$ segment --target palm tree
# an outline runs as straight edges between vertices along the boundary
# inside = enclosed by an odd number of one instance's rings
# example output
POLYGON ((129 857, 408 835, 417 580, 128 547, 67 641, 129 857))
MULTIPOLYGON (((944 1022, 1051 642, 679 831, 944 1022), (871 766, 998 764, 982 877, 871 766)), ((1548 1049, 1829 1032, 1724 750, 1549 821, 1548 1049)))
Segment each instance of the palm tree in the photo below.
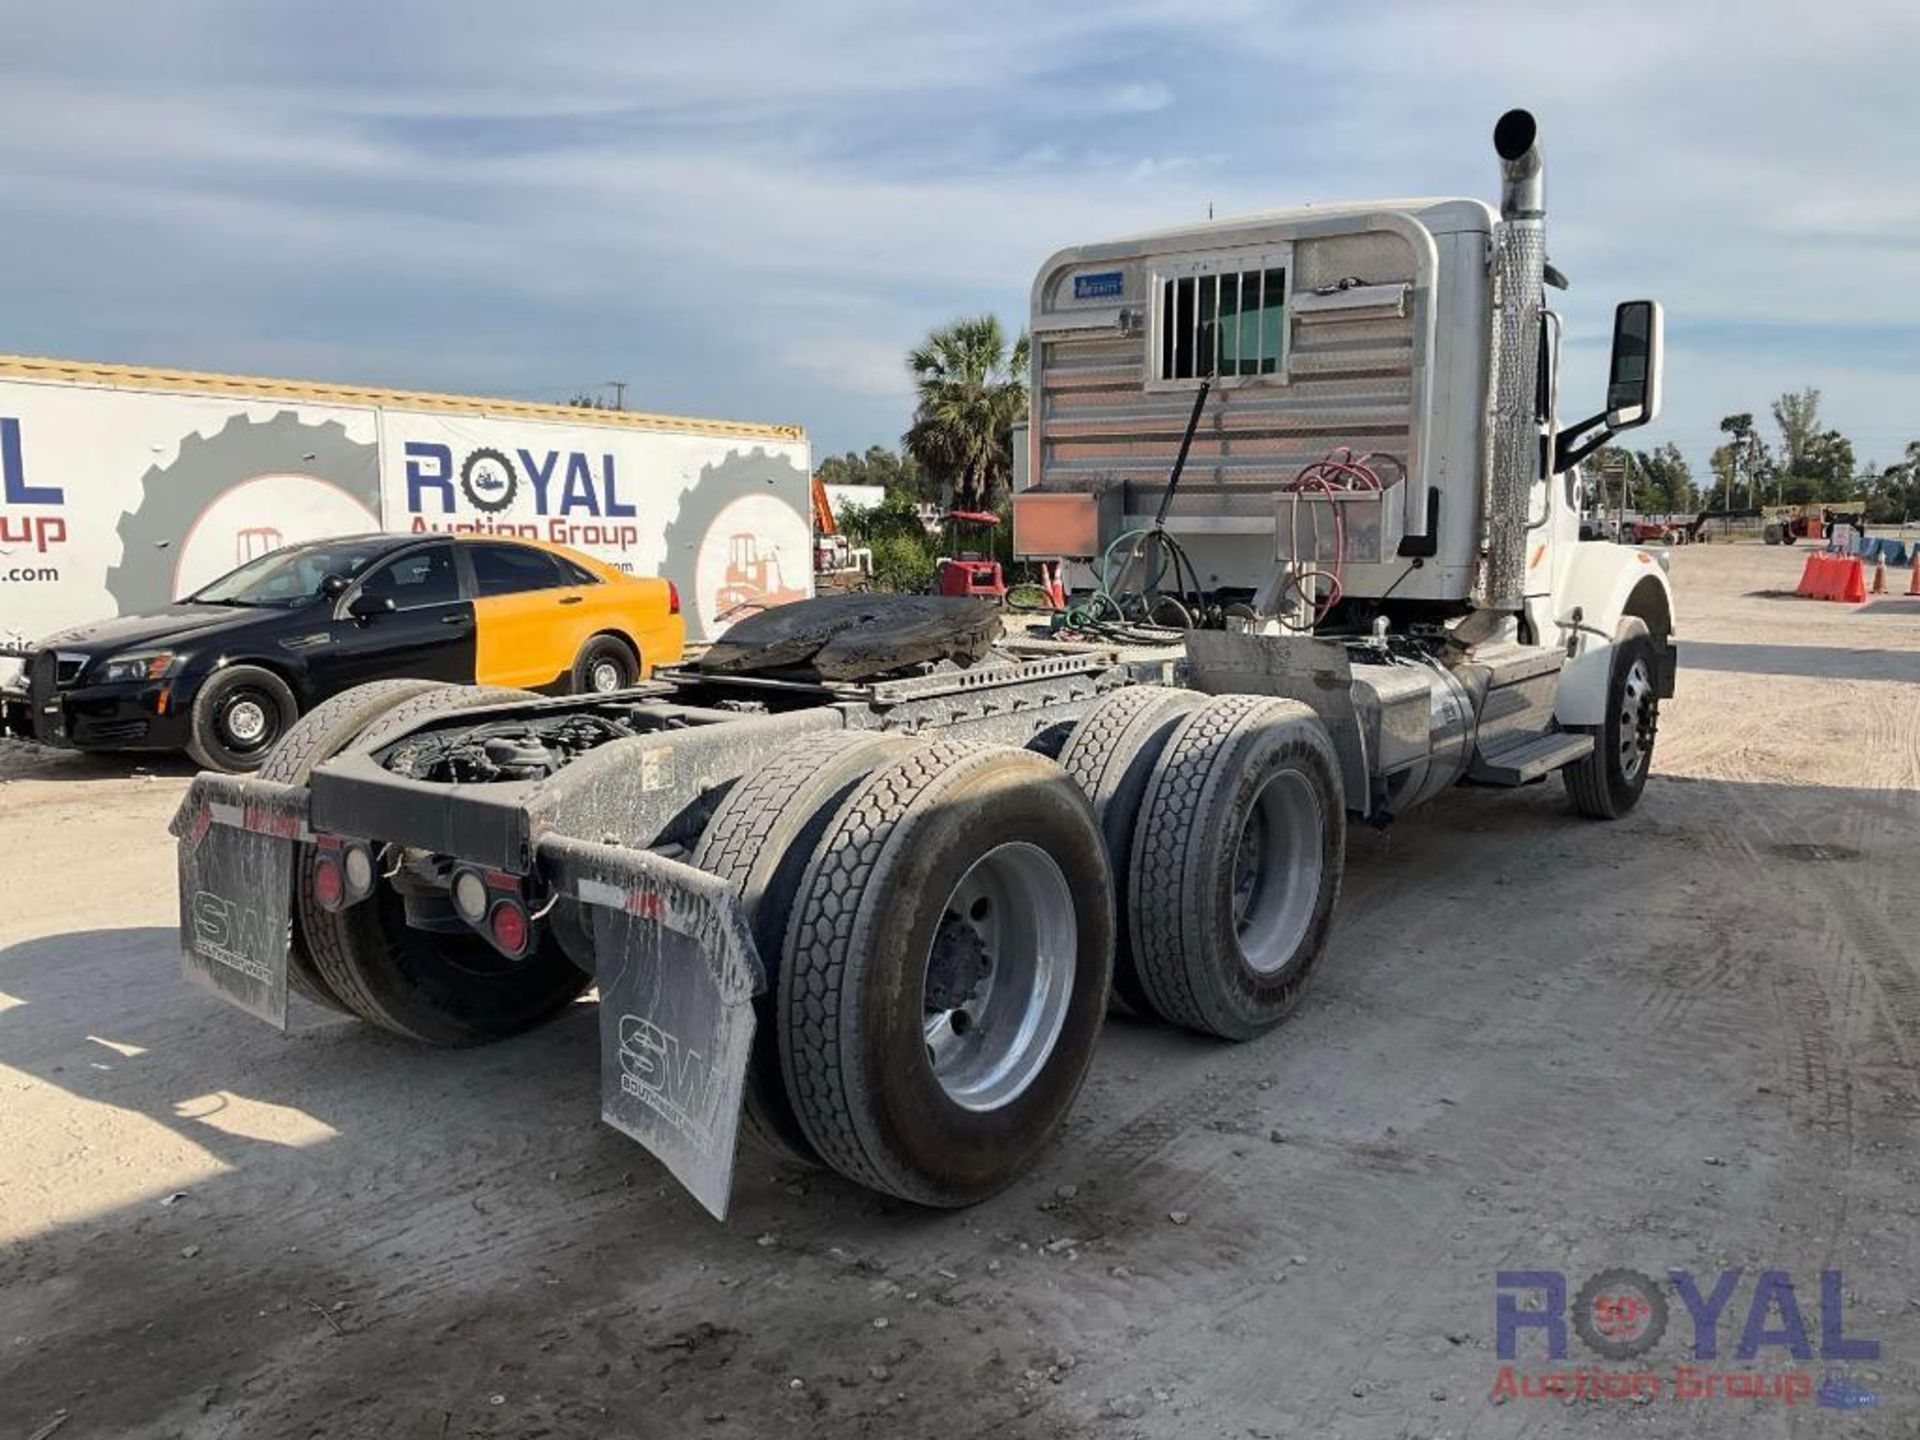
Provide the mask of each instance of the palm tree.
POLYGON ((1010 489, 1012 470, 1011 429, 1027 413, 1029 340, 1023 332, 1008 351, 1003 328, 993 315, 963 319, 936 330, 907 357, 919 397, 914 419, 903 441, 907 450, 932 479, 951 494, 954 508, 980 510, 996 505, 1010 489))

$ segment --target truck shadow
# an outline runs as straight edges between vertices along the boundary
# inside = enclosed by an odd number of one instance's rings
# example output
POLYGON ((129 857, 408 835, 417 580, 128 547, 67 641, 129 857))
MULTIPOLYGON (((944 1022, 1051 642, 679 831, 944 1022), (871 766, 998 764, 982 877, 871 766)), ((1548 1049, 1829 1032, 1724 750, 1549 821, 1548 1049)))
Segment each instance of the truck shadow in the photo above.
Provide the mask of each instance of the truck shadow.
POLYGON ((1870 648, 1839 648, 1822 645, 1798 646, 1694 641, 1684 642, 1684 665, 1691 670, 1798 676, 1807 678, 1920 682, 1920 652, 1870 648))

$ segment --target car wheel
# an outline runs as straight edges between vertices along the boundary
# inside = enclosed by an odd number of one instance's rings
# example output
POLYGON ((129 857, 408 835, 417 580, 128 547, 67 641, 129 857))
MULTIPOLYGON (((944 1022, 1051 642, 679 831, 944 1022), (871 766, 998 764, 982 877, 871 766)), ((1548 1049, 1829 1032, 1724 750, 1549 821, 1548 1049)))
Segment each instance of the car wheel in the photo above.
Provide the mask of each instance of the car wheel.
POLYGON ((192 706, 187 751, 205 769, 234 773, 256 771, 298 717, 298 702, 285 682, 268 670, 251 665, 234 665, 218 671, 201 689, 192 706))
POLYGON ((576 694, 606 694, 631 687, 638 679, 639 666, 633 651, 623 639, 609 635, 600 635, 590 639, 583 647, 574 664, 572 675, 572 691, 576 694))

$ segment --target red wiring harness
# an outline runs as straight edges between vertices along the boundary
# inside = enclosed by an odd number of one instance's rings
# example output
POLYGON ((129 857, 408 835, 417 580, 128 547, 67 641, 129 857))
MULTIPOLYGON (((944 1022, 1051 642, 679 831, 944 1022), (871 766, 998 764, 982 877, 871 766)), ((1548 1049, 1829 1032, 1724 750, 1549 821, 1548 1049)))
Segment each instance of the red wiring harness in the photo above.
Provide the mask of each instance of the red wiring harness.
MULTIPOLYGON (((1329 497, 1333 531, 1332 569, 1322 569, 1318 562, 1322 552, 1319 509, 1313 509, 1313 563, 1293 571, 1287 582, 1313 610, 1312 626, 1320 624, 1343 595, 1347 540, 1345 512, 1335 497, 1356 492, 1380 493, 1386 488, 1374 466, 1379 463, 1391 464, 1403 479, 1406 467, 1392 455, 1369 453, 1355 455, 1350 446, 1339 446, 1279 487, 1283 493, 1324 495, 1329 497)), ((1301 558, 1298 529, 1299 503, 1295 501, 1291 519, 1291 553, 1297 564, 1301 558)))

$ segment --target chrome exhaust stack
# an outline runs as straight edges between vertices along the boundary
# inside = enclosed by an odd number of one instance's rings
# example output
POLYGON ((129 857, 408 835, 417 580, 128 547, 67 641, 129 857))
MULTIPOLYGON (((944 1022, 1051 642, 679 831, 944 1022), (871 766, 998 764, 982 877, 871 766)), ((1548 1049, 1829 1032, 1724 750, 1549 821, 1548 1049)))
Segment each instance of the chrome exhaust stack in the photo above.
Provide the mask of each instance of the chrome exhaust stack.
POLYGON ((1494 340, 1491 450, 1486 491, 1487 557, 1482 606, 1498 612, 1520 612, 1525 597, 1528 501, 1541 467, 1541 442, 1537 403, 1545 257, 1544 216, 1544 164, 1535 118, 1524 109, 1506 111, 1494 128, 1494 144, 1502 166, 1501 229, 1494 259, 1497 306, 1494 340))

